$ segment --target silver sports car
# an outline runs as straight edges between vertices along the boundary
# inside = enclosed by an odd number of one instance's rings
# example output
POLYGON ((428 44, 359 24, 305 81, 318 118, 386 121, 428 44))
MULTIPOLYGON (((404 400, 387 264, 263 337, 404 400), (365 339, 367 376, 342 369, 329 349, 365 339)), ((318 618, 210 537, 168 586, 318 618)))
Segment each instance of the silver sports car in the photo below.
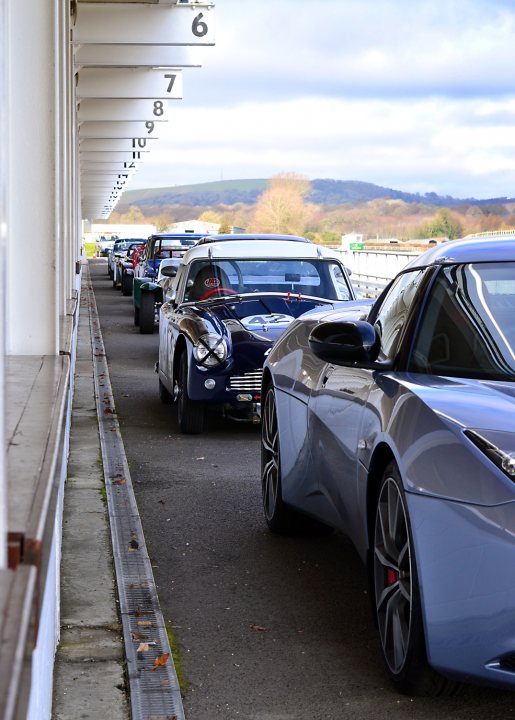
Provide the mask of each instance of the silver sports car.
POLYGON ((466 239, 439 245, 412 261, 390 284, 376 301, 355 301, 338 310, 317 309, 294 320, 267 357, 263 375, 262 472, 263 507, 271 531, 285 533, 309 526, 338 529, 350 537, 368 568, 374 612, 387 671, 398 690, 411 694, 443 694, 452 691, 460 679, 515 689, 515 236, 466 239))

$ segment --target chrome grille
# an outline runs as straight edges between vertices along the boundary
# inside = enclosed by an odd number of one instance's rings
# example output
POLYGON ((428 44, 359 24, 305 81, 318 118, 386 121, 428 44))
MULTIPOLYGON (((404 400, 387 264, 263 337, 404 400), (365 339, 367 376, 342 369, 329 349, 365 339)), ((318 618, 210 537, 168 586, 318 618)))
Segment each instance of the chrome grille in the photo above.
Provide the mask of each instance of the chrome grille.
POLYGON ((262 369, 253 371, 237 376, 230 376, 227 389, 245 392, 259 392, 261 389, 262 369))

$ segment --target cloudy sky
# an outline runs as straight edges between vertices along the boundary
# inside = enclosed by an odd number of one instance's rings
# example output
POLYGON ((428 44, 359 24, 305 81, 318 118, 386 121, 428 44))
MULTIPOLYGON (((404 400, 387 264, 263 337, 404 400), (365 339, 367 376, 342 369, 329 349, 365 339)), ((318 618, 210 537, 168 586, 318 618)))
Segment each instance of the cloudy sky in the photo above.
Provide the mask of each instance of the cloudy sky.
POLYGON ((131 182, 131 189, 243 178, 267 178, 279 172, 296 172, 308 177, 367 181, 397 189, 481 198, 515 195, 515 2, 511 0, 259 0, 251 3, 240 0, 216 0, 216 46, 203 49, 203 68, 184 70, 184 100, 176 102, 152 154, 131 182))

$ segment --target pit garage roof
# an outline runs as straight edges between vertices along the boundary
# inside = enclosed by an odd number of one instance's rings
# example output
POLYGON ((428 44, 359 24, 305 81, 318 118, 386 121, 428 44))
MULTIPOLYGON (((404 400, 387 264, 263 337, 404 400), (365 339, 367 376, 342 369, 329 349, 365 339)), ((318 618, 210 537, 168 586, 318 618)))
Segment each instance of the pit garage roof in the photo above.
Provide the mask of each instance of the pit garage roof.
POLYGON ((203 47, 214 45, 214 3, 203 0, 110 0, 80 0, 75 4, 72 36, 78 130, 81 202, 83 218, 107 218, 140 166, 159 145, 160 130, 173 114, 173 105, 183 96, 183 83, 187 81, 188 68, 201 67, 203 47))

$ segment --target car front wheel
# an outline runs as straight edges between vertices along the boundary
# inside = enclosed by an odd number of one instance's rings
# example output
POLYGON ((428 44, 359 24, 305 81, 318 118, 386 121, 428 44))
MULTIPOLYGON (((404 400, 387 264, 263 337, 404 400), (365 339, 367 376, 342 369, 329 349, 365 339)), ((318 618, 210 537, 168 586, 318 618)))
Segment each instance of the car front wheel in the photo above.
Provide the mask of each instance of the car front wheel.
POLYGON ((139 315, 139 321, 140 333, 145 334, 151 334, 154 332, 155 312, 155 301, 153 293, 143 292, 141 295, 141 301, 139 315))
POLYGON ((285 534, 293 532, 297 528, 300 518, 297 512, 283 502, 280 463, 280 451, 275 392, 273 387, 269 386, 266 390, 262 413, 261 460, 262 496, 265 519, 270 530, 279 534, 285 534))
POLYGON ((123 296, 132 296, 133 288, 133 279, 131 275, 124 273, 121 280, 121 288, 123 296))
POLYGON ((188 364, 186 351, 184 351, 180 357, 178 378, 177 383, 177 403, 178 421, 181 432, 185 434, 199 434, 203 431, 205 414, 204 405, 200 402, 191 400, 188 393, 188 364))
POLYGON ((411 695, 449 695, 456 689, 457 685, 432 669, 428 664, 423 626, 420 593, 416 570, 416 565, 407 509, 400 474, 394 462, 384 470, 376 506, 373 551, 373 576, 376 616, 383 656, 391 681, 400 692, 411 695))

